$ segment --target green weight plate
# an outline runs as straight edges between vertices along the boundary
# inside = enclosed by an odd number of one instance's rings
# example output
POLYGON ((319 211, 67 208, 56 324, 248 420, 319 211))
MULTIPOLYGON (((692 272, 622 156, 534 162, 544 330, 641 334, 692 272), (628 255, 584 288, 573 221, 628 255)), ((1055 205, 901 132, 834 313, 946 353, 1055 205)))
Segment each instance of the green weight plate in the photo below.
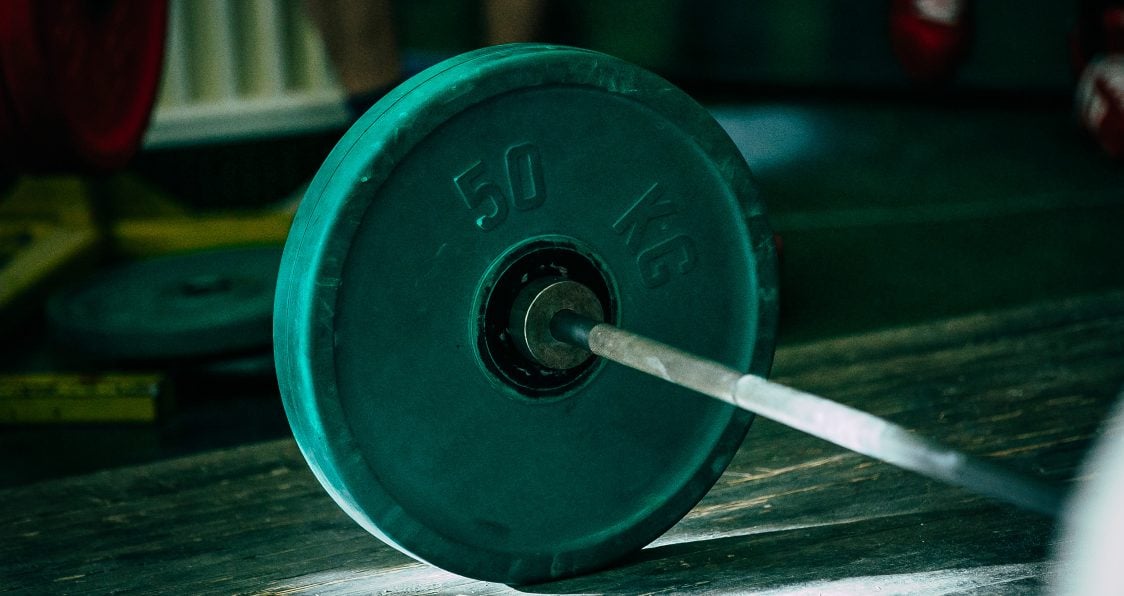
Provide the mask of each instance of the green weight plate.
POLYGON ((51 334, 60 346, 93 360, 140 360, 207 357, 270 347, 274 292, 281 255, 279 247, 260 247, 209 251, 151 259, 123 265, 96 275, 51 297, 47 309, 51 334))
POLYGON ((732 142, 702 107, 654 74, 603 54, 559 46, 515 45, 489 48, 456 57, 417 75, 375 105, 340 141, 314 179, 297 213, 282 262, 275 312, 275 349, 280 387, 296 440, 317 476, 339 505, 368 531, 412 556, 464 576, 513 583, 547 580, 600 568, 654 540, 691 509, 721 474, 749 429, 750 415, 636 372, 592 359, 568 371, 547 371, 519 358, 504 330, 515 293, 541 276, 579 280, 597 292, 612 323, 753 372, 766 375, 772 359, 777 297, 773 243, 748 167, 732 142))

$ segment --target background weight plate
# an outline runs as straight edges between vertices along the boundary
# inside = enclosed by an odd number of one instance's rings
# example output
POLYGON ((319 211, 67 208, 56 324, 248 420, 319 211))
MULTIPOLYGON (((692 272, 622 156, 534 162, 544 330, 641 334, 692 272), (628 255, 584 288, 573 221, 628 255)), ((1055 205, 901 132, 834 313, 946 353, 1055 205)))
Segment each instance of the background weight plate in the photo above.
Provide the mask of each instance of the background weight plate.
POLYGON ((211 356, 268 347, 271 340, 271 322, 274 293, 281 252, 280 248, 264 247, 208 251, 139 261, 101 273, 55 295, 48 301, 48 316, 52 337, 64 348, 95 360, 143 360, 211 356))
POLYGON ((774 247, 748 168, 735 146, 704 109, 657 76, 603 54, 558 46, 512 45, 479 50, 439 64, 408 81, 374 106, 341 140, 315 177, 293 223, 279 276, 274 335, 279 382, 295 437, 316 475, 340 506, 366 529, 404 552, 465 576, 507 582, 537 581, 589 571, 641 547, 669 528, 701 498, 727 465, 749 427, 750 415, 624 368, 594 363, 575 377, 536 394, 504 377, 488 359, 505 359, 481 341, 489 304, 506 290, 513 268, 535 265, 569 275, 584 262, 601 281, 613 322, 632 330, 758 374, 767 374, 772 358, 777 297, 774 247), (542 246, 574 262, 560 267, 542 246))

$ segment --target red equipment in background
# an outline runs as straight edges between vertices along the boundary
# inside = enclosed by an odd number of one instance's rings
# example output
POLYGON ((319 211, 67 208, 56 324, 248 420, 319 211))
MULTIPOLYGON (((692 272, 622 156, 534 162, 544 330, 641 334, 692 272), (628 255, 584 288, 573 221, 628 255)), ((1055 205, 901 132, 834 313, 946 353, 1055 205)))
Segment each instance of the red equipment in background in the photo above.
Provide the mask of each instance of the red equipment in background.
POLYGON ((122 167, 138 149, 147 126, 157 92, 162 67, 168 3, 159 0, 8 0, 0 3, 0 171, 107 170, 122 167))

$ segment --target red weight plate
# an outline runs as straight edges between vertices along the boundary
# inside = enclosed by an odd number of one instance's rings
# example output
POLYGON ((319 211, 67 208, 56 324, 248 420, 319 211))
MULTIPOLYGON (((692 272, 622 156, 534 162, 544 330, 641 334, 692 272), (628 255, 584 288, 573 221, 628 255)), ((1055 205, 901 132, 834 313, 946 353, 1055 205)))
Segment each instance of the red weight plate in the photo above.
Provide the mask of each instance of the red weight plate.
POLYGON ((950 79, 965 60, 972 40, 972 22, 971 5, 963 0, 952 2, 924 2, 920 0, 893 0, 890 11, 890 31, 893 48, 900 62, 910 76, 923 82, 938 83, 950 79))
POLYGON ((167 2, 148 0, 11 0, 0 4, 0 65, 12 111, 6 119, 13 133, 3 140, 1 151, 9 167, 37 170, 71 168, 111 169, 122 166, 138 149, 155 100, 162 65, 167 14, 167 2))

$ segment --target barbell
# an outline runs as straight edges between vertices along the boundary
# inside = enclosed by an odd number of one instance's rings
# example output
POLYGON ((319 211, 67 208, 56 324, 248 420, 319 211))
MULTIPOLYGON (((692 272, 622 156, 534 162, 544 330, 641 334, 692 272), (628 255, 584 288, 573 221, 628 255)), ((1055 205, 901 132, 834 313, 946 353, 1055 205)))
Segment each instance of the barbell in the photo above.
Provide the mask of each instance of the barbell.
POLYGON ((929 441, 870 414, 766 380, 773 356, 778 307, 777 256, 762 200, 739 149, 703 107, 658 76, 602 53, 560 46, 517 44, 482 49, 447 60, 406 81, 370 109, 344 136, 316 174, 296 215, 280 267, 274 317, 276 367, 283 400, 297 443, 321 484, 348 515, 381 540, 418 559, 468 577, 512 583, 543 581, 598 569, 644 546, 676 523, 704 496, 730 462, 756 413, 867 455, 1046 514, 1056 512, 1060 495, 1054 488, 929 441))

